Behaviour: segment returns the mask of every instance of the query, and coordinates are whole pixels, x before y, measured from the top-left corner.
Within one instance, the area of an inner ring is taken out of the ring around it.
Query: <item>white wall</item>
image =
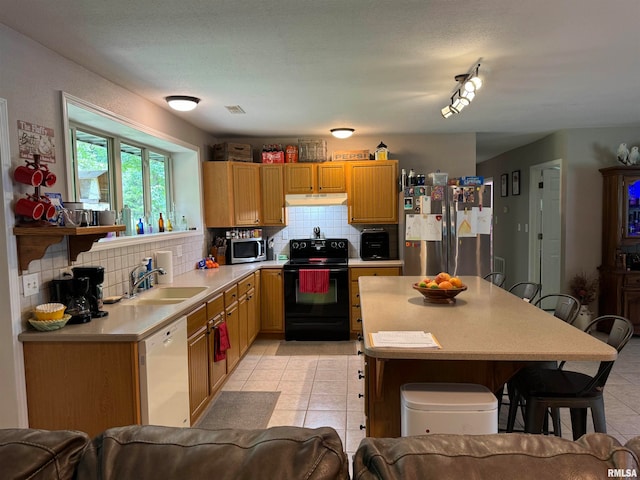
[[[601,128],[564,130],[552,134],[540,140],[505,153],[478,165],[478,174],[486,176],[493,176],[496,186],[494,213],[498,221],[494,228],[494,254],[507,260],[507,285],[526,280],[528,273],[528,234],[523,231],[517,232],[517,223],[528,223],[529,209],[529,166],[559,159],[563,159],[563,224],[562,228],[563,242],[562,285],[566,286],[569,278],[579,272],[596,273],[601,261],[602,199],[602,177],[598,169],[618,164],[615,153],[620,142],[640,146],[640,128],[635,126],[622,128]],[[500,174],[521,170],[521,195],[512,197],[510,184],[508,197],[499,197]]]
[[[10,161],[14,167],[23,163],[18,157],[18,119],[54,129],[56,163],[48,166],[57,176],[61,192],[66,190],[66,167],[63,150],[63,128],[61,92],[65,92],[135,122],[197,147],[206,153],[208,144],[214,143],[212,136],[196,128],[169,111],[154,104],[60,56],[28,38],[0,24],[0,98],[7,99],[10,152]],[[24,328],[25,318],[16,318],[8,312],[0,318],[3,327],[0,331],[13,333],[0,335],[0,350],[6,353],[0,366],[0,384],[3,392],[0,398],[0,427],[26,426],[26,405],[24,401],[24,378],[16,377],[15,372],[22,372],[22,351],[15,337]],[[30,268],[40,273],[53,271],[66,257],[66,246],[52,247],[45,257],[43,266],[41,261],[32,262]],[[12,234],[14,218],[6,218],[3,236],[15,253],[15,240]],[[25,185],[9,185],[9,191],[4,191],[6,199],[16,198],[30,191]],[[26,316],[24,310],[35,300],[12,296],[11,303]],[[3,286],[18,278],[20,273],[13,257],[8,278],[3,278]],[[90,253],[80,258],[79,262],[101,260]],[[191,253],[195,249],[203,250],[203,240],[201,236],[197,247],[190,246],[185,250]],[[119,252],[121,258],[129,258],[128,252]],[[126,265],[120,264],[121,270],[127,269]]]

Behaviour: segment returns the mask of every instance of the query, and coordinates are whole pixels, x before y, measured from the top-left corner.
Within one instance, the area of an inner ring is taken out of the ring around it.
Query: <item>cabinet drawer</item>
[[[206,305],[202,305],[201,307],[187,315],[187,334],[189,338],[192,335],[204,326],[206,328],[207,318],[207,312]]]
[[[630,274],[632,275],[628,274],[624,276],[624,286],[631,287],[636,287],[640,288],[640,274],[636,275]]]
[[[224,311],[224,298],[223,294],[220,294],[207,302],[207,319],[211,319],[218,315]]]
[[[255,284],[254,274],[250,274],[239,282],[238,285],[238,296],[241,296],[247,293],[249,289],[254,288]]]
[[[238,291],[237,284],[224,291],[224,299],[225,307],[229,306],[233,303],[237,301],[238,297]]]
[[[356,281],[361,276],[399,276],[399,267],[379,267],[363,268],[357,267],[350,269],[351,273],[351,281]]]

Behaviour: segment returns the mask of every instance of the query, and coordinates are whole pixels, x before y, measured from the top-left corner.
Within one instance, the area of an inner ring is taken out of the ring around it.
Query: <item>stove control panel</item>
[[[290,259],[301,259],[321,256],[327,258],[348,258],[348,239],[295,239],[290,241]]]

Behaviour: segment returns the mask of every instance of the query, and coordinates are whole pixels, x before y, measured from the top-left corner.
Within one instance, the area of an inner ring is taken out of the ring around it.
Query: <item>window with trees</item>
[[[171,158],[169,154],[158,149],[138,144],[130,140],[92,130],[81,125],[73,124],[69,127],[73,147],[74,175],[74,188],[77,200],[83,202],[89,208],[96,210],[112,209],[119,212],[125,205],[130,208],[134,219],[142,218],[146,225],[157,225],[160,212],[167,218],[171,216]]]

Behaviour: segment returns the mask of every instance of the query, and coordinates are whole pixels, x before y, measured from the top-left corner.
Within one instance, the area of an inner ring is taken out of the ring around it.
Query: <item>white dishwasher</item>
[[[140,388],[141,392],[141,419],[143,424],[184,427],[190,427],[187,333],[187,322],[186,317],[182,317],[139,343]]]

